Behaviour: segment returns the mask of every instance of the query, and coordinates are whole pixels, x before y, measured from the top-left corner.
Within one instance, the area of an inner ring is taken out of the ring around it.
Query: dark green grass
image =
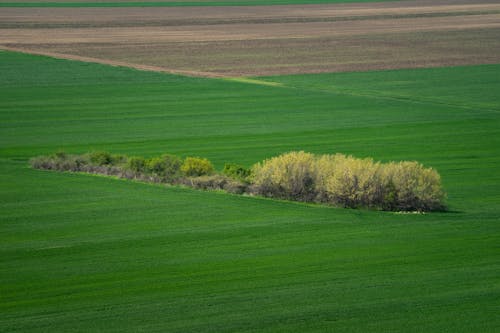
[[[0,332],[128,331],[187,332],[495,332],[499,330],[500,254],[500,140],[499,65],[419,70],[262,78],[284,84],[278,87],[219,80],[187,78],[4,52],[0,53],[0,283]],[[321,153],[341,152],[381,160],[414,159],[437,168],[449,193],[450,212],[419,215],[341,209],[143,184],[103,177],[32,170],[27,167],[27,158],[60,150],[79,153],[94,149],[149,156],[165,152],[209,157],[220,169],[225,161],[249,164],[280,152],[301,149]]]
[[[293,5],[316,4],[356,3],[376,2],[385,1],[397,1],[395,0],[231,0],[213,1],[128,1],[123,2],[115,1],[108,2],[104,1],[96,2],[89,1],[75,2],[56,2],[44,1],[30,2],[26,1],[12,2],[0,2],[0,7],[175,7],[198,6],[250,6],[273,5]]]

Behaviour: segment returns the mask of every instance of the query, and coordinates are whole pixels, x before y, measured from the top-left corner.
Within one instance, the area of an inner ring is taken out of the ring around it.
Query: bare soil
[[[361,4],[249,7],[115,8],[3,8],[0,14],[0,47],[60,57],[183,74],[209,76],[239,76],[383,69],[475,64],[500,62],[500,2],[464,0],[440,0],[434,1],[409,1]]]

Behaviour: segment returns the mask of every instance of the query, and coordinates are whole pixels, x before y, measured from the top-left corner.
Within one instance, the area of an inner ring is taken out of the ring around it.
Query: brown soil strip
[[[12,49],[70,59],[187,75],[214,77],[367,70],[492,63],[500,63],[500,2],[491,0],[420,0],[411,1],[332,5],[315,5],[243,7],[120,8],[3,8],[0,14],[0,45]]]
[[[188,43],[124,44],[108,44],[28,45],[19,45],[23,50],[29,49],[33,52],[41,51],[50,55],[54,53],[70,55],[77,53],[86,58],[113,59],[121,64],[129,63],[144,64],[169,72],[200,74],[207,76],[249,76],[371,70],[481,64],[500,62],[500,44],[498,40],[500,29],[472,29],[440,32],[392,33],[336,37],[317,38],[226,41],[211,43],[192,42]]]
[[[3,26],[27,28],[36,24],[40,26],[87,27],[140,26],[167,25],[165,26],[188,25],[244,23],[272,23],[330,21],[352,19],[384,17],[389,18],[397,16],[426,15],[444,15],[466,13],[491,13],[500,11],[500,3],[475,3],[459,4],[449,1],[437,1],[432,5],[410,1],[367,4],[331,5],[286,6],[226,7],[141,8],[3,8],[0,12],[0,21]]]
[[[495,14],[500,14],[500,5],[498,10],[472,11],[440,12],[405,14],[387,14],[363,16],[314,17],[296,17],[268,18],[228,19],[214,19],[186,20],[182,19],[137,21],[86,22],[24,22],[20,23],[18,22],[10,23],[6,21],[0,23],[0,29],[17,29],[21,28],[38,29],[71,28],[109,28],[142,27],[167,27],[184,26],[188,25],[197,26],[238,24],[245,23],[243,24],[298,23],[331,22],[348,21],[362,21],[380,19],[398,19],[421,18],[431,18],[455,16],[465,16]]]
[[[267,24],[241,24],[206,26],[163,27],[101,28],[49,29],[4,29],[0,38],[0,44],[37,44],[98,43],[124,43],[133,44],[171,42],[204,42],[288,38],[310,38],[375,34],[396,32],[443,31],[500,27],[500,14],[490,14],[486,15],[451,17],[369,20],[350,22],[330,22]]]

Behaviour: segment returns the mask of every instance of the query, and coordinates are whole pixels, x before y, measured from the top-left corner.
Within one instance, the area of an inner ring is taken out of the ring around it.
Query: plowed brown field
[[[169,71],[191,75],[221,76],[258,75],[421,67],[491,63],[500,63],[500,3],[486,0],[482,1],[465,0],[457,1],[441,0],[437,1],[409,1],[361,4],[292,6],[144,8],[2,8],[0,15],[0,47],[8,47],[31,52],[119,65],[129,65],[140,69]]]

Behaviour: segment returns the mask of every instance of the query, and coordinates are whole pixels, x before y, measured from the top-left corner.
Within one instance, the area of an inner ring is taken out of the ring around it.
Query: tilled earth
[[[494,63],[500,62],[500,3],[488,0],[464,0],[458,1],[440,0],[434,1],[408,1],[359,4],[227,7],[69,8],[3,8],[0,12],[0,47],[28,52],[145,69],[205,76],[248,76],[405,68]]]

